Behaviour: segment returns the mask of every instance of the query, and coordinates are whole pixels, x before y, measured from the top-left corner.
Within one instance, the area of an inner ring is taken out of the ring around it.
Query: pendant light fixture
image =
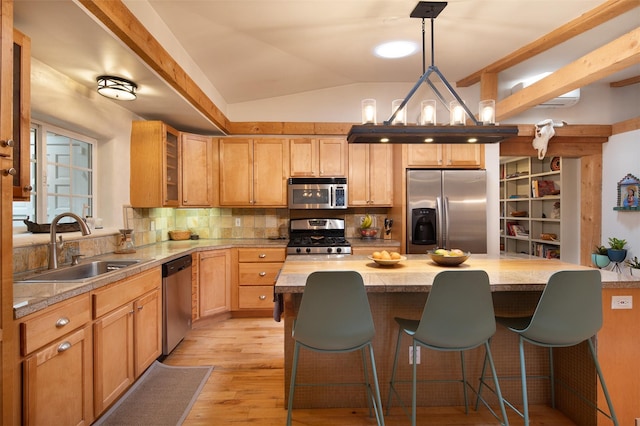
[[[104,75],[96,78],[98,85],[97,90],[99,94],[108,98],[118,100],[136,100],[136,93],[137,85],[129,80],[119,77]]]
[[[480,101],[479,119],[477,119],[434,63],[434,20],[447,5],[447,2],[434,2],[420,1],[411,13],[410,18],[422,18],[422,36],[423,74],[404,99],[394,101],[390,118],[379,125],[375,122],[375,100],[367,100],[368,107],[373,102],[374,116],[371,120],[371,113],[366,114],[367,120],[363,111],[363,125],[353,125],[347,136],[348,143],[496,143],[518,134],[518,126],[495,125],[495,100]],[[437,98],[450,112],[450,125],[438,125],[435,120],[435,104],[434,100],[421,102],[420,122],[416,125],[406,123],[406,110],[407,104],[416,91],[424,82],[429,86]],[[431,65],[426,68],[425,45],[425,21],[428,17],[431,22]],[[433,74],[439,77],[453,99],[450,105],[430,79]],[[467,119],[471,121],[472,125],[466,125]],[[402,120],[395,119],[400,115]]]

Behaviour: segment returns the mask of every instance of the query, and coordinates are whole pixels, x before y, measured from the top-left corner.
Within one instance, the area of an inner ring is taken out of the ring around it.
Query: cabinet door
[[[181,133],[181,160],[183,165],[182,170],[182,206],[189,207],[208,207],[212,206],[213,180],[211,175],[212,165],[212,149],[211,138],[193,134]]]
[[[94,324],[94,407],[96,415],[100,414],[124,392],[134,381],[134,353],[133,304],[129,303],[98,319]]]
[[[252,199],[253,145],[251,139],[232,138],[234,139],[221,139],[219,142],[220,180],[219,197],[221,206],[250,206]]]
[[[481,168],[484,163],[484,150],[483,146],[474,144],[446,144],[445,147],[445,167]]]
[[[337,138],[331,138],[329,139],[319,139],[318,144],[319,166],[319,176],[325,176],[329,177],[338,176],[347,176],[348,164],[348,152],[346,140]]]
[[[294,139],[290,140],[290,177],[314,177],[319,176],[318,141],[314,139],[303,138],[305,139]]]
[[[31,43],[30,38],[14,29],[13,91],[13,166],[17,173],[13,177],[13,200],[29,201],[32,188],[30,180],[30,123],[31,119],[30,108],[30,71]]]
[[[162,353],[162,307],[161,292],[158,290],[154,290],[134,302],[134,373],[136,378],[140,376]]]
[[[348,181],[349,185],[348,202],[348,206],[365,206],[369,205],[369,175],[368,171],[369,153],[369,144],[350,144],[348,148],[350,161],[349,164],[349,176]]]
[[[407,166],[412,167],[426,166],[429,167],[439,167],[443,166],[443,145],[439,144],[409,144],[407,147]]]
[[[230,307],[230,256],[228,250],[219,250],[199,254],[198,280],[198,296],[200,317],[204,317],[229,311]]]
[[[65,337],[41,349],[25,359],[23,372],[24,390],[23,413],[23,425],[90,425],[93,419],[92,398],[92,342],[90,325],[71,333]]]
[[[393,176],[392,172],[393,162],[392,154],[393,147],[386,144],[350,144],[349,149],[349,206],[390,206],[392,202],[392,194]]]
[[[254,142],[253,148],[254,152],[253,177],[253,200],[252,205],[258,207],[287,207],[287,180],[289,169],[289,144],[287,139],[259,139]]]
[[[369,148],[369,196],[370,204],[376,206],[391,206],[393,201],[393,146],[386,144],[372,144]]]

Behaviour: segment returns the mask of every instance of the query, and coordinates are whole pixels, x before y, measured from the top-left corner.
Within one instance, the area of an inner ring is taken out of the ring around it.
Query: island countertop
[[[556,259],[544,259],[539,257],[524,255],[473,255],[464,263],[456,267],[445,267],[437,265],[425,254],[406,255],[406,259],[395,265],[385,266],[379,265],[364,255],[350,255],[338,256],[332,255],[288,256],[276,282],[275,293],[299,293],[303,292],[307,276],[312,272],[326,270],[354,270],[361,274],[368,292],[428,292],[435,276],[441,271],[453,269],[478,269],[487,271],[493,291],[539,291],[543,289],[549,278],[554,272],[562,270],[578,270],[593,269],[588,267],[564,262]],[[640,277],[601,270],[603,288],[640,288]]]

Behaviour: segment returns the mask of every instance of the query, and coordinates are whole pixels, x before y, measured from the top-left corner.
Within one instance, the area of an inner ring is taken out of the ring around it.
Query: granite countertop
[[[139,259],[141,262],[132,266],[83,280],[71,282],[57,282],[15,283],[13,287],[14,297],[14,318],[20,318],[72,297],[89,292],[93,290],[152,268],[158,267],[170,260],[199,251],[237,247],[285,247],[289,240],[281,239],[202,239],[198,240],[169,241],[136,248],[136,253],[120,254],[111,253],[82,260],[80,264],[98,260],[124,260]],[[14,275],[14,282],[35,276],[34,272],[29,272]],[[65,265],[57,269],[69,267]]]
[[[369,292],[428,292],[436,274],[449,268],[436,265],[427,255],[406,255],[406,259],[395,265],[383,266],[377,264],[364,255],[344,255],[339,257],[322,255],[300,256],[288,256],[276,282],[275,293],[303,293],[306,278],[311,272],[323,270],[354,270],[360,273]],[[525,255],[503,255],[499,256],[481,255],[472,255],[465,263],[454,268],[459,269],[481,269],[487,272],[494,291],[539,291],[543,289],[551,274],[560,270],[588,270],[592,268],[564,262],[554,259],[543,259],[538,257]],[[640,288],[640,277],[601,270],[603,288]]]

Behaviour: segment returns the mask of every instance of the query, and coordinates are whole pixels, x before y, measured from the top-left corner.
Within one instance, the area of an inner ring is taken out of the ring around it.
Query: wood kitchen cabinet
[[[161,268],[157,267],[97,290],[93,293],[94,337],[94,407],[96,415],[100,414],[118,398],[162,353],[162,327]]]
[[[211,251],[198,253],[198,310],[200,318],[221,313],[227,312],[231,310],[231,289],[230,266],[231,258],[229,250],[215,250]]]
[[[220,177],[219,202],[221,206],[248,207],[287,207],[287,181],[289,170],[289,146],[288,139],[268,138],[255,139],[239,138],[225,138],[219,140],[219,171]]]
[[[29,37],[14,29],[13,40],[13,109],[12,113],[13,129],[13,140],[12,155],[15,172],[13,176],[13,201],[29,201],[32,189],[30,178],[31,174],[30,153],[30,126],[31,116],[30,112],[31,50],[31,42]]]
[[[349,149],[349,198],[348,203],[349,207],[362,206],[372,206],[391,207],[393,202],[393,147],[388,144],[350,144]]]
[[[484,146],[475,144],[408,144],[406,147],[406,163],[408,167],[445,168],[449,167],[456,168],[466,168],[475,169],[484,167]]]
[[[133,207],[178,207],[181,200],[181,177],[179,149],[180,133],[176,130],[161,121],[133,121],[131,133],[130,184],[130,202]]]
[[[216,141],[209,137],[188,133],[181,133],[180,142],[180,153],[181,163],[185,166],[181,167],[182,173],[181,185],[182,189],[182,197],[181,206],[186,207],[211,207],[215,205],[214,196],[215,193],[214,188],[215,183],[214,178],[214,144]]]
[[[324,138],[320,139],[302,138],[290,139],[290,170],[289,175],[292,177],[341,177],[346,176],[348,165],[348,153],[346,140],[337,138]]]
[[[37,313],[24,318],[20,324],[21,340],[21,353],[26,356],[23,362],[23,425],[47,424],[88,425],[93,421],[92,386],[93,381],[92,358],[91,307],[89,293],[56,304]]]
[[[233,307],[237,312],[271,314],[273,310],[273,290],[278,274],[284,263],[286,252],[286,248],[237,248],[237,267],[236,300]]]

